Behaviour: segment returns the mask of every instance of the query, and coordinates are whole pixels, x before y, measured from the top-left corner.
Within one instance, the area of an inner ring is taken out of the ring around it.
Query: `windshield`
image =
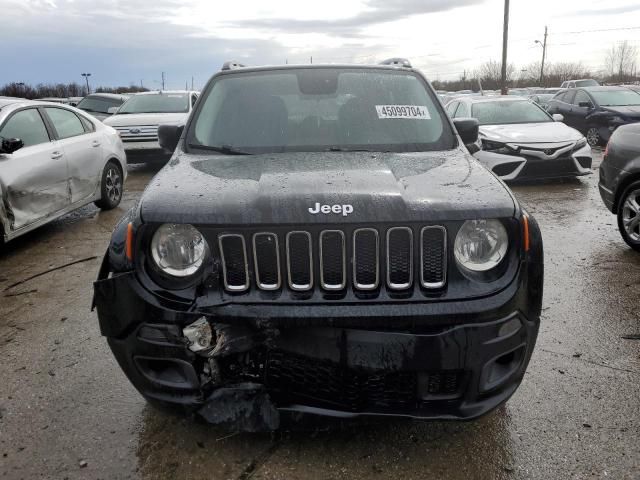
[[[189,108],[188,93],[172,93],[164,92],[157,94],[151,94],[135,95],[125,102],[118,112],[118,114],[149,113],[187,113]]]
[[[586,80],[581,80],[575,81],[575,86],[578,87],[597,86],[599,86],[599,83],[597,81],[590,79]]]
[[[438,100],[430,94],[422,80],[412,72],[335,68],[300,69],[239,73],[219,78],[200,100],[200,107],[191,125],[187,138],[188,145],[197,148],[230,148],[249,153],[296,151],[357,150],[386,151],[417,151],[450,149],[456,147],[457,142],[448,122],[443,119]]]
[[[516,124],[521,123],[541,123],[554,121],[540,107],[528,101],[497,101],[493,102],[480,102],[472,106],[472,117],[478,119],[480,125]]]
[[[119,107],[123,102],[123,100],[100,97],[86,97],[78,103],[77,108],[90,112],[108,113],[108,109],[114,107]]]
[[[640,94],[630,90],[610,90],[608,91],[590,91],[590,93],[595,99],[600,106],[627,106],[631,105],[635,106],[640,105]]]

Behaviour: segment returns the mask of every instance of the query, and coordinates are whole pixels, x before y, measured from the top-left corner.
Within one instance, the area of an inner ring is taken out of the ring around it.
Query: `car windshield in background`
[[[593,80],[578,80],[580,81],[575,81],[575,86],[578,87],[598,86],[599,84],[597,81]]]
[[[132,97],[124,103],[117,114],[152,113],[184,113],[188,112],[189,103],[188,100],[189,97],[187,93],[171,93],[166,92],[158,94],[150,94],[136,95]]]
[[[480,125],[488,125],[511,124],[552,122],[553,120],[539,107],[528,101],[496,101],[494,102],[483,102],[477,103],[472,106],[472,117],[478,119]]]
[[[595,99],[600,106],[635,106],[640,105],[640,94],[630,90],[606,90],[604,91],[590,91],[590,93]]]
[[[265,72],[250,72],[219,77],[200,101],[201,106],[187,136],[189,147],[240,151],[250,153],[260,153],[294,151],[360,150],[381,151],[418,151],[452,149],[458,144],[449,123],[444,120],[436,98],[431,96],[421,78],[410,72],[384,70],[331,68],[315,69],[300,68]]]
[[[84,110],[88,112],[108,113],[108,109],[114,107],[119,107],[123,102],[115,99],[109,99],[100,97],[94,98],[86,97],[78,103],[77,108]]]

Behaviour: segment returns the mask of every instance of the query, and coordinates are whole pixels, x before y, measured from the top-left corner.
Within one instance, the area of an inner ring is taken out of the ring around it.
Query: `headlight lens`
[[[456,260],[462,267],[475,272],[486,272],[499,265],[505,256],[508,248],[508,234],[500,221],[493,219],[487,220],[476,220],[466,221],[458,232],[454,245],[454,253]]]
[[[578,140],[574,146],[573,150],[577,150],[582,148],[586,146],[587,145],[587,141],[584,137],[579,140]]]
[[[151,244],[151,251],[154,262],[166,274],[177,277],[186,277],[197,272],[204,260],[207,250],[207,243],[201,233],[194,227],[188,224],[163,224],[154,234]]]

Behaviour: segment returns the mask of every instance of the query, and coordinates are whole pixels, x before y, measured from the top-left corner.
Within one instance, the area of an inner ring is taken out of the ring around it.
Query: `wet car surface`
[[[577,180],[517,186],[513,189],[520,202],[539,221],[546,247],[546,288],[538,344],[521,387],[506,405],[475,422],[457,423],[402,421],[334,424],[331,431],[316,423],[303,430],[273,434],[230,434],[222,429],[156,411],[136,392],[118,367],[99,331],[96,316],[88,310],[93,283],[114,224],[134,203],[159,166],[133,165],[121,207],[105,213],[89,205],[15,241],[0,251],[0,397],[0,475],[4,478],[306,478],[504,478],[638,478],[640,474],[640,327],[638,307],[640,288],[640,256],[627,247],[619,236],[614,219],[602,204],[597,190],[597,174]],[[602,155],[594,152],[594,173]]]

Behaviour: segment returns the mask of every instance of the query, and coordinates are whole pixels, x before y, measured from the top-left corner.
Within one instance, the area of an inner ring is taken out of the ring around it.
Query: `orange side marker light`
[[[523,215],[522,219],[523,227],[523,236],[524,252],[528,252],[530,248],[529,224],[528,216],[527,215]]]
[[[126,257],[131,263],[133,260],[133,238],[134,236],[133,231],[133,227],[132,223],[129,223],[127,227],[126,246],[125,245],[126,250],[125,251]]]

